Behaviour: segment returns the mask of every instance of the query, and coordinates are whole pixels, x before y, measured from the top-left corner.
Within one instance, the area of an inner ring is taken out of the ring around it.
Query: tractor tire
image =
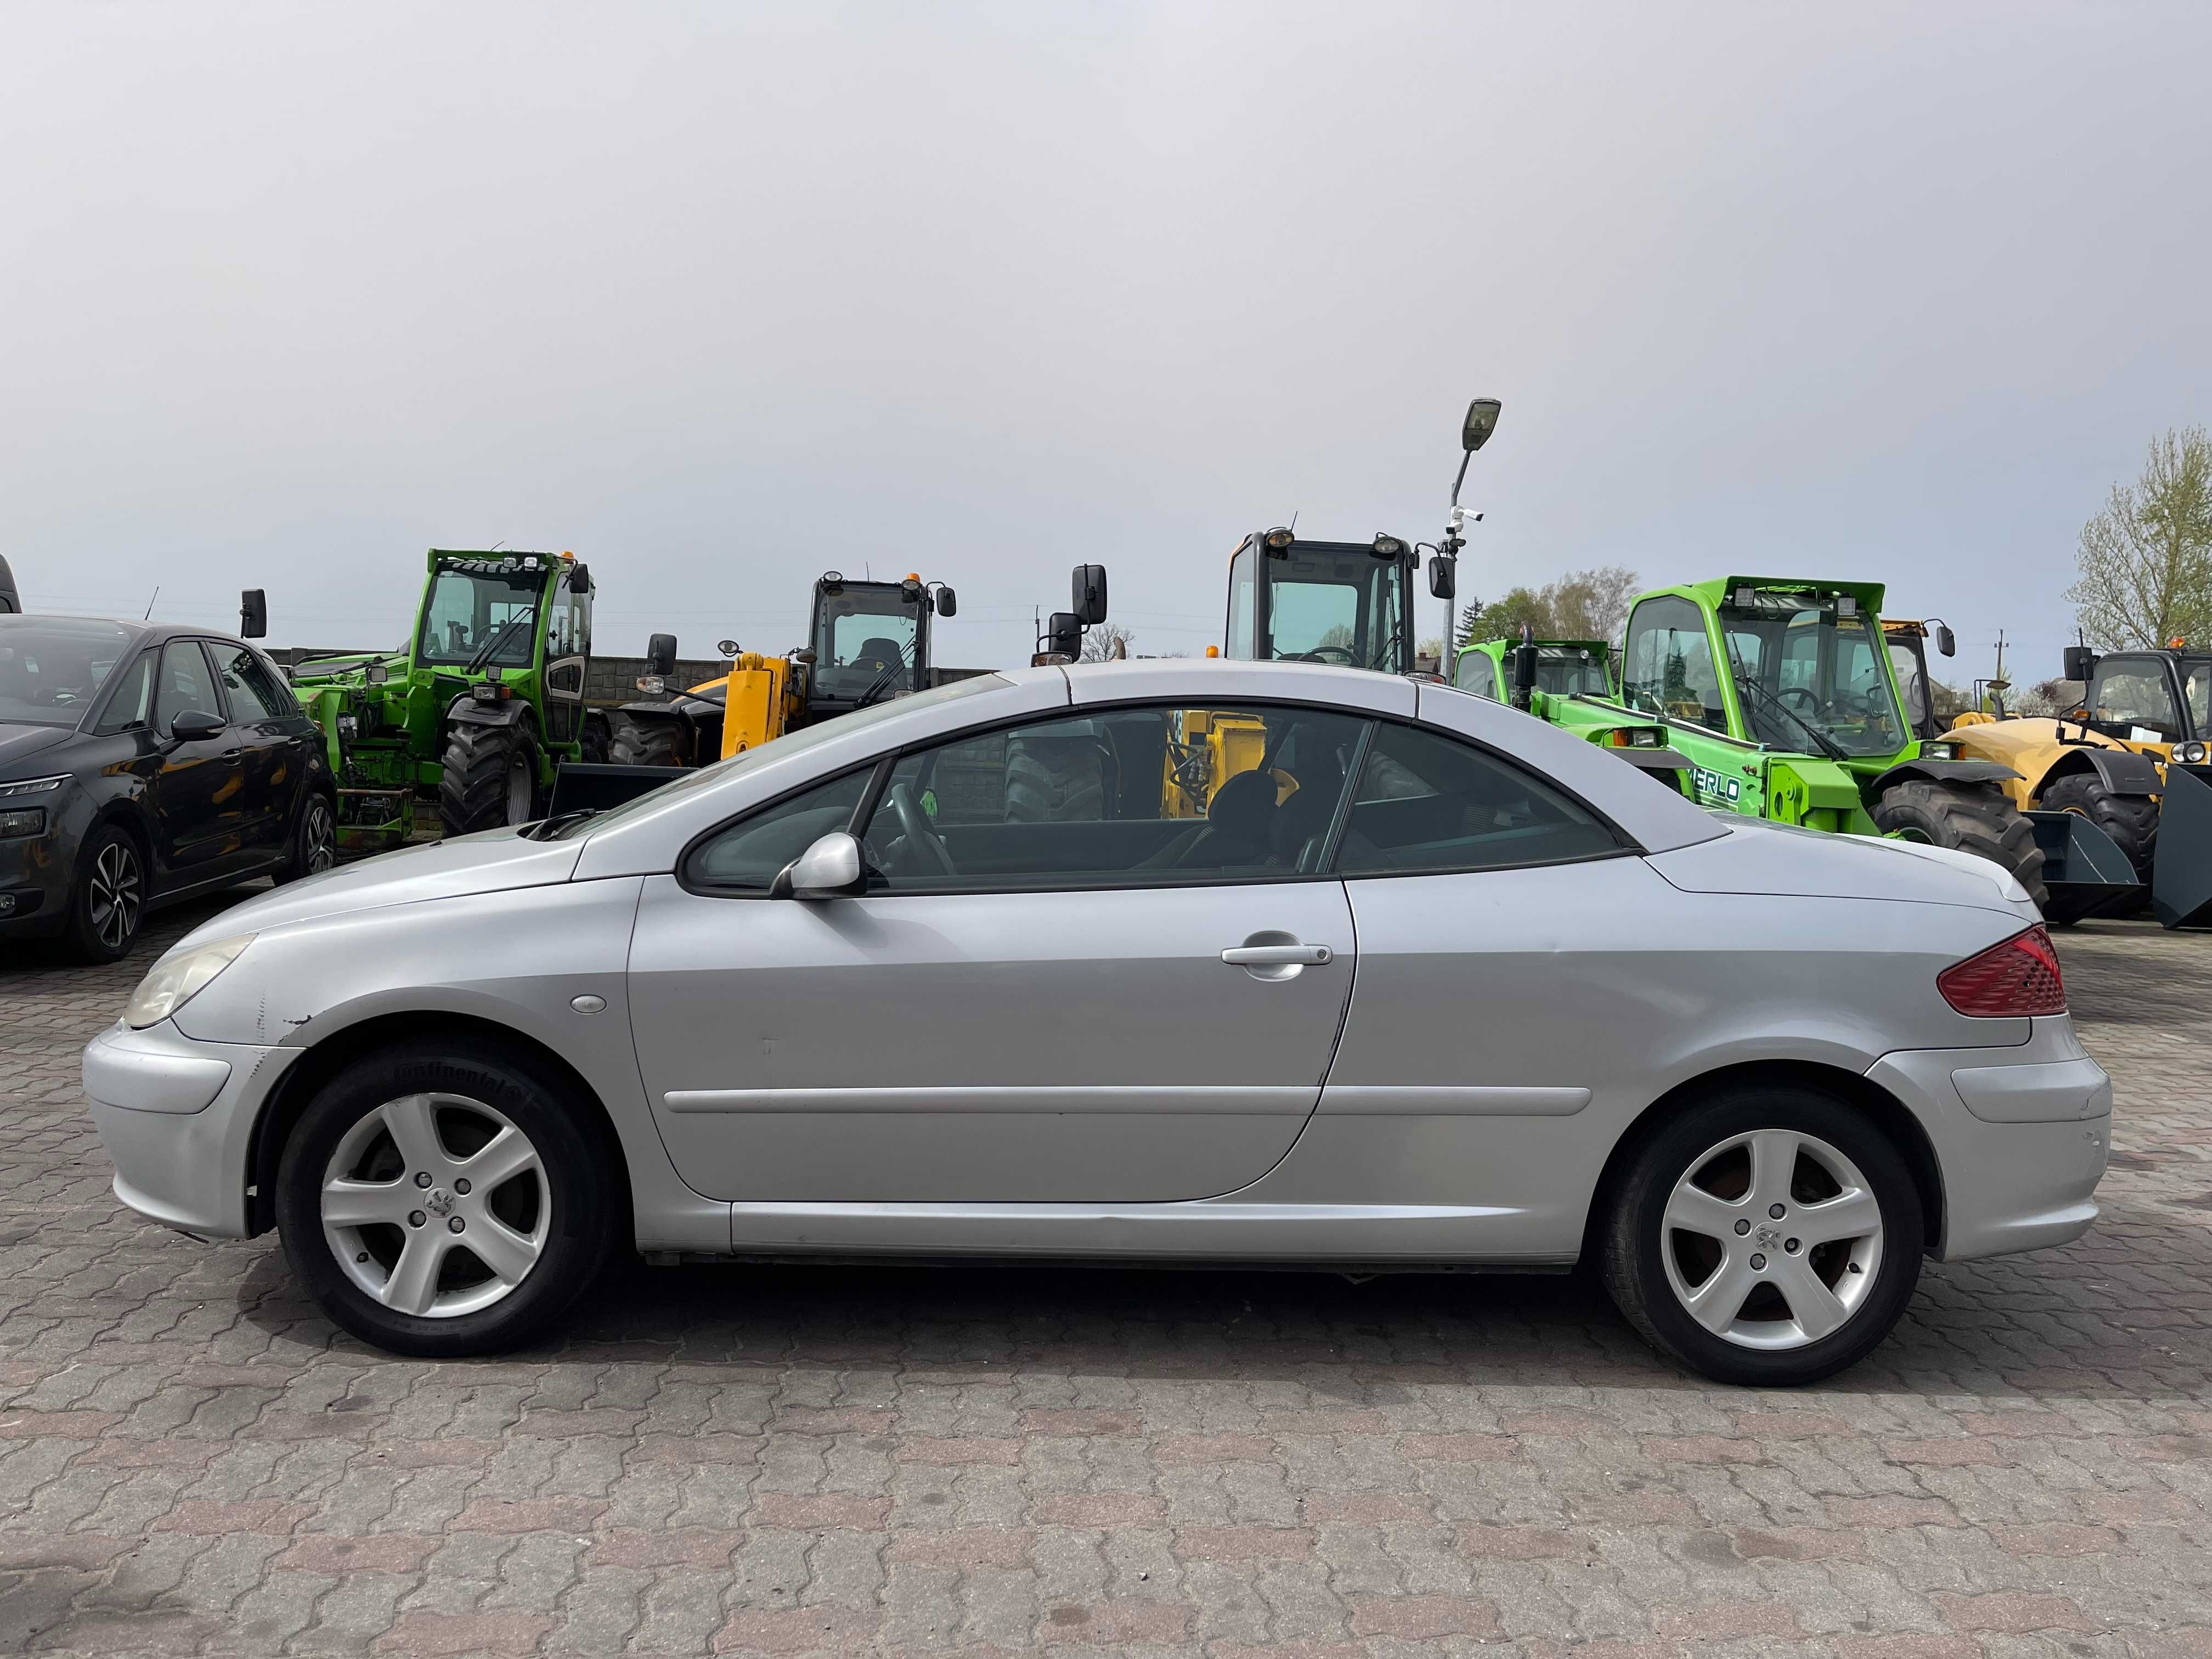
[[[612,722],[608,755],[613,764],[679,768],[685,764],[680,731],[675,725],[658,720],[641,722],[617,714]]]
[[[534,734],[524,726],[488,726],[458,722],[448,733],[439,790],[439,810],[445,835],[451,836],[531,822],[539,816],[539,749]]]
[[[600,764],[609,762],[611,743],[609,724],[604,717],[592,714],[585,719],[579,733],[579,762],[586,764]]]
[[[1875,804],[1872,815],[1880,830],[1934,846],[1963,851],[1987,859],[2013,874],[2040,908],[2049,899],[2041,875],[2043,856],[2030,823],[2000,790],[1990,785],[1955,784],[1913,779],[1891,787]]]
[[[2140,880],[2147,885],[2151,881],[2159,823],[2159,802],[2153,797],[2114,795],[2106,787],[2101,777],[2093,771],[2069,775],[2053,782],[2044,790],[2039,803],[2044,809],[2072,812],[2087,818],[2105,832],[2128,857]]]
[[[1009,746],[1005,769],[1005,820],[1010,823],[1091,822],[1103,817],[1104,785],[1097,744],[1091,739],[1018,739]]]

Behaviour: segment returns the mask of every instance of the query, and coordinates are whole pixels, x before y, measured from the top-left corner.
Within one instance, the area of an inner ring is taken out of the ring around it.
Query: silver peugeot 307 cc
[[[1884,1338],[1911,1297],[1923,1254],[1954,1261],[2066,1243],[2088,1228],[2106,1155],[2110,1084],[2071,1030],[2056,958],[2031,902],[2004,872],[1960,854],[1712,817],[1613,755],[1495,703],[1437,684],[1315,665],[1197,662],[1028,670],[963,680],[790,735],[600,815],[483,833],[313,877],[216,917],[161,957],[83,1067],[122,1200],[168,1226],[229,1238],[277,1228],[295,1270],[338,1325],[388,1350],[451,1356],[512,1346],[562,1315],[618,1244],[670,1255],[1072,1257],[1390,1268],[1595,1265],[1638,1331],[1698,1371],[1747,1383],[1802,1382],[1853,1362]]]

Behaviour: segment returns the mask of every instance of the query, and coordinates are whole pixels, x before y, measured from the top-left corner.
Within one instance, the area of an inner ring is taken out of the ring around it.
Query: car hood
[[[28,762],[41,751],[52,748],[75,734],[72,728],[15,723],[0,723],[0,775],[12,769],[17,762]]]
[[[1692,892],[1870,899],[1954,904],[2002,911],[2018,915],[2025,925],[2040,919],[2033,902],[2010,874],[1993,863],[1969,854],[1899,841],[1802,829],[1742,817],[1719,839],[1648,857],[1647,863],[1673,886]]]
[[[517,829],[507,828],[403,848],[302,878],[222,911],[179,941],[179,946],[364,909],[557,884],[568,880],[581,850],[581,842],[541,842],[524,838]]]

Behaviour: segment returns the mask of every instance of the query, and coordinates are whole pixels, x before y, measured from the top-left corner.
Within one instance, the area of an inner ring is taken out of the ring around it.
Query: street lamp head
[[[1501,410],[1500,399],[1478,397],[1470,403],[1463,422],[1462,439],[1463,449],[1470,454],[1480,450],[1487,441],[1494,431]]]

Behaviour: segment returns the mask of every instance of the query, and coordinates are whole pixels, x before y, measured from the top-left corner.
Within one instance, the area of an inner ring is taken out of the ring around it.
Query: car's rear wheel
[[[1656,1347],[1716,1380],[1763,1387],[1809,1383],[1857,1362],[1889,1334],[1908,1303],[1918,1277],[1924,1222],[1917,1188],[1898,1150],[1875,1124],[1841,1101],[1806,1089],[1752,1086],[1713,1097],[1673,1117],[1643,1145],[1615,1191],[1602,1240],[1602,1267],[1608,1290],[1626,1316]]]
[[[111,823],[94,830],[81,845],[64,941],[70,955],[90,963],[117,961],[129,953],[142,924],[149,887],[145,863],[137,840],[121,828]]]
[[[529,1340],[563,1313],[599,1273],[611,1249],[619,1196],[611,1185],[618,1165],[577,1103],[495,1046],[461,1042],[404,1044],[359,1060],[325,1086],[306,1109],[286,1145],[277,1176],[276,1217],[288,1256],[302,1283],[331,1320],[362,1340],[392,1352],[431,1357],[499,1352]]]

